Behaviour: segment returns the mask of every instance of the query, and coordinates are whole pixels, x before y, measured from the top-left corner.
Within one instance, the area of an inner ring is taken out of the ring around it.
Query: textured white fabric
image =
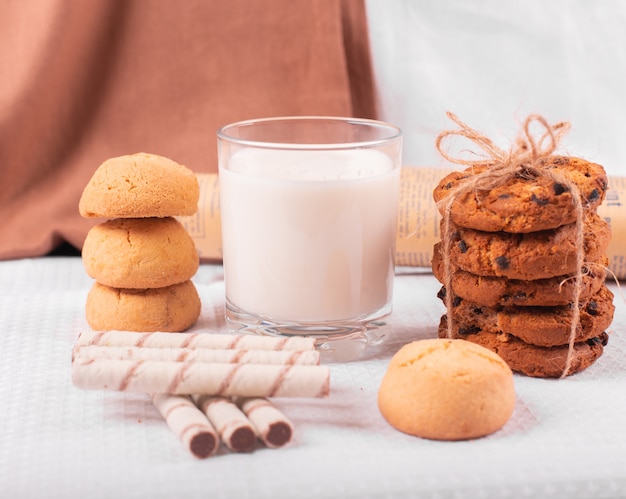
[[[72,385],[70,377],[71,350],[79,330],[87,328],[83,306],[91,283],[78,258],[47,258],[0,262],[0,407],[0,498],[184,498],[191,497],[277,499],[288,498],[381,498],[404,497],[437,498],[568,497],[601,498],[626,496],[626,342],[624,336],[626,305],[618,292],[616,298],[617,311],[606,353],[590,369],[564,380],[545,380],[514,376],[518,401],[512,418],[501,431],[482,439],[464,442],[435,442],[404,435],[389,427],[378,412],[376,401],[378,387],[391,355],[407,341],[435,336],[443,306],[436,297],[439,286],[431,274],[415,269],[399,269],[396,281],[392,330],[382,346],[354,362],[331,364],[331,396],[326,399],[273,399],[295,425],[295,440],[283,449],[258,448],[251,454],[235,454],[222,450],[207,460],[196,460],[183,447],[145,395],[79,390]],[[220,266],[203,265],[194,279],[204,304],[201,319],[195,329],[222,330],[223,285]]]

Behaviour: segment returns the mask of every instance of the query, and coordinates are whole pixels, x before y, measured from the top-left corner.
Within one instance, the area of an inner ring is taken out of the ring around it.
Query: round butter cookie
[[[180,222],[171,217],[160,218],[114,219],[94,226],[87,234],[82,249],[82,260],[88,275],[100,283],[111,287],[136,289],[165,287],[188,280],[195,274],[199,266],[199,257],[193,240]]]
[[[139,153],[108,159],[100,165],[84,189],[79,202],[79,212],[85,218],[134,218],[180,216],[193,215],[197,210],[199,195],[199,186],[196,176],[190,169],[162,156],[144,153]]]
[[[566,305],[573,301],[575,289],[575,274],[543,279],[529,280],[508,279],[504,277],[482,276],[461,270],[452,266],[451,273],[451,285],[454,295],[480,305],[493,306],[553,306]],[[579,299],[585,302],[600,289],[604,283],[607,275],[608,258],[604,255],[600,263],[588,264],[582,277],[582,287]],[[441,244],[437,243],[434,248],[432,265],[433,275],[444,285],[444,267],[441,252]]]
[[[458,226],[491,232],[502,231],[517,233],[533,232],[550,229],[575,222],[576,218],[572,194],[566,186],[547,175],[537,176],[528,172],[510,179],[504,184],[485,191],[473,189],[459,194],[450,207],[450,219]],[[577,186],[584,209],[592,210],[598,207],[605,197],[608,186],[608,179],[603,166],[578,158],[562,156],[550,156],[539,161],[539,165],[571,181]],[[445,201],[452,191],[488,169],[488,165],[477,165],[460,172],[453,172],[442,179],[432,193],[443,215]]]
[[[572,305],[548,307],[539,306],[531,307],[492,307],[484,306],[462,299],[455,299],[452,308],[452,325],[456,337],[463,338],[474,332],[481,331],[496,334],[505,333],[510,334],[529,344],[546,347],[565,345],[569,343],[572,320]],[[580,304],[579,322],[576,329],[575,341],[580,342],[598,336],[610,326],[614,313],[613,294],[606,286],[602,286],[599,291],[586,302]]]
[[[453,226],[450,259],[458,268],[477,275],[503,277],[511,279],[530,280],[541,279],[576,273],[577,266],[576,224],[568,224],[555,229],[522,234],[517,234],[502,232],[487,232]],[[585,262],[597,262],[602,261],[611,238],[611,229],[607,222],[595,213],[589,212],[585,219],[583,246]]]
[[[198,319],[201,309],[201,302],[196,289],[192,281],[188,280],[181,283],[160,288],[144,289],[122,289],[109,287],[95,282],[87,296],[86,307],[86,319],[91,328],[98,331],[117,330],[144,332],[181,332],[192,326]]]
[[[462,336],[464,340],[480,345],[496,353],[503,358],[512,370],[531,377],[550,378],[558,378],[562,376],[565,370],[569,347],[564,345],[549,347],[543,347],[527,343],[512,335],[504,333],[497,334],[476,330],[472,333]],[[582,342],[574,343],[570,365],[567,375],[571,375],[582,371],[588,368],[600,358],[608,341],[608,335],[604,332],[597,336]],[[447,318],[445,314],[441,319],[439,329],[439,338],[447,338]],[[453,337],[460,338],[457,333],[453,333]]]
[[[403,432],[425,438],[440,440],[461,440],[482,437],[499,430],[509,419],[513,412],[515,404],[515,394],[512,372],[503,359],[489,350],[473,343],[456,339],[429,339],[410,343],[404,346],[393,356],[379,388],[378,404],[381,414],[395,428]]]

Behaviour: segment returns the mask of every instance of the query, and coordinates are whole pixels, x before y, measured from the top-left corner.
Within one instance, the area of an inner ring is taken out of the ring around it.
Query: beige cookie
[[[199,195],[199,186],[196,176],[190,169],[162,156],[144,153],[138,153],[109,159],[100,165],[83,191],[79,204],[79,212],[85,218],[132,218],[182,216],[193,215],[197,210]]]
[[[86,303],[86,319],[91,328],[98,331],[119,330],[146,332],[160,331],[165,332],[180,332],[186,330],[194,324],[200,315],[201,305],[200,298],[192,281],[188,280],[181,283],[161,288],[145,289],[121,289],[109,287],[96,282],[92,287],[88,295]]]
[[[384,376],[378,392],[378,406],[383,417],[396,429],[409,434],[431,439],[444,440],[460,440],[481,437],[497,431],[508,421],[514,410],[515,396],[512,372],[502,358],[485,348],[467,341],[455,339],[429,339],[410,343],[402,347],[393,357]]]
[[[180,222],[171,217],[161,218],[129,219],[113,219],[95,226],[87,234],[82,250],[82,258],[87,274],[102,284],[117,288],[130,288],[134,289],[163,287],[189,280],[196,272],[199,265],[199,257],[193,240]]]

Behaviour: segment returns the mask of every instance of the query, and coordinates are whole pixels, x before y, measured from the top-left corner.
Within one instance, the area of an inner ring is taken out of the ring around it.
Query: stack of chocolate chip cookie
[[[439,336],[461,338],[480,344],[499,354],[514,371],[537,377],[556,377],[581,371],[596,361],[602,354],[608,338],[605,331],[613,320],[613,295],[605,285],[607,258],[605,253],[611,237],[609,225],[597,215],[597,208],[604,199],[609,181],[602,166],[577,158],[551,155],[540,160],[538,166],[554,173],[543,175],[529,173],[518,175],[488,190],[457,188],[484,171],[487,166],[474,166],[462,172],[454,172],[442,179],[432,194],[441,211],[450,193],[459,192],[449,206],[449,230],[435,246],[432,265],[434,274],[443,285],[439,296],[451,306],[440,322]],[[582,214],[576,209],[572,189],[554,178],[565,178],[577,187],[583,207]],[[575,292],[578,296],[579,312],[573,347],[570,349]],[[582,249],[579,244],[577,218],[580,214],[584,223]],[[581,251],[584,261],[581,280],[577,280]],[[444,260],[444,240],[448,249],[448,266]]]
[[[161,156],[140,153],[108,159],[98,168],[85,188],[79,203],[79,212],[83,217],[109,219],[92,228],[87,235],[82,250],[82,258],[87,274],[95,280],[87,298],[86,315],[88,324],[96,330],[162,331],[168,332],[183,331],[195,323],[200,313],[201,303],[196,289],[191,279],[198,269],[199,259],[193,240],[182,225],[175,217],[192,215],[197,209],[199,189],[196,177],[189,169]]]

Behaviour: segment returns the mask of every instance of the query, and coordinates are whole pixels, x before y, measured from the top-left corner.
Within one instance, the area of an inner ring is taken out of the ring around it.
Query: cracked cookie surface
[[[88,218],[137,218],[193,215],[197,210],[199,195],[199,185],[195,174],[188,168],[162,156],[145,153],[138,153],[108,159],[99,166],[85,188],[79,202],[79,211],[82,216]]]
[[[86,319],[91,328],[98,331],[115,330],[146,332],[154,331],[173,332],[180,332],[185,330],[195,323],[199,316],[201,309],[201,302],[196,289],[192,281],[188,280],[181,283],[159,288],[137,289],[121,289],[109,287],[95,282],[89,292],[86,301]]]
[[[104,285],[117,288],[157,288],[179,283],[192,278],[199,266],[199,257],[193,240],[182,224],[172,216],[163,218],[113,219],[94,226],[87,234],[82,250],[82,259],[87,275]]]

